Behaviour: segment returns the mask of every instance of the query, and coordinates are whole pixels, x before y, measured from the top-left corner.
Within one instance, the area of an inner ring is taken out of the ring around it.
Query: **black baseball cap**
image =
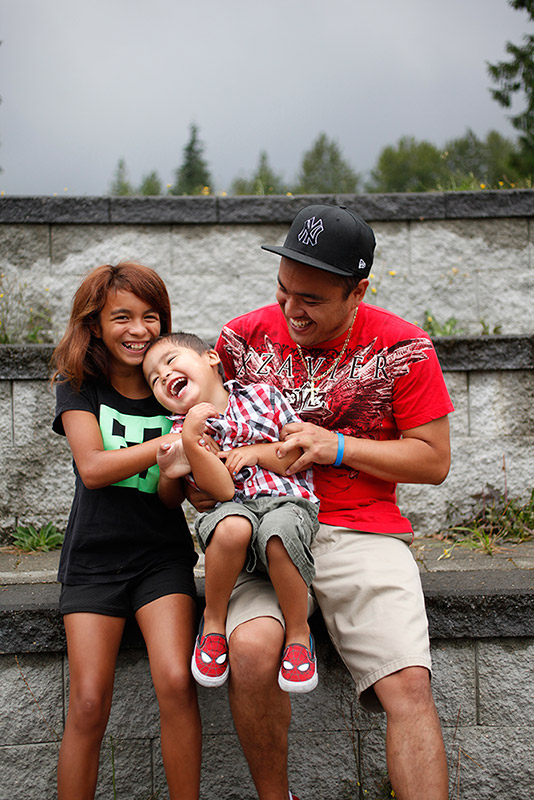
[[[375,246],[375,237],[372,229],[363,219],[343,206],[312,204],[301,209],[292,223],[283,246],[261,245],[262,249],[269,251],[306,265],[345,276],[367,277],[372,265]]]

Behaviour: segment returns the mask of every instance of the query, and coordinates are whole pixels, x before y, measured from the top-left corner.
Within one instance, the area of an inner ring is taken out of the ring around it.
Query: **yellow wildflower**
[[[396,270],[389,270],[388,273],[391,276],[395,276],[396,274]]]
[[[371,291],[374,295],[375,293],[376,295],[377,291],[376,287],[371,287]]]
[[[486,188],[486,184],[482,183],[480,183],[480,187],[481,189],[485,189]]]

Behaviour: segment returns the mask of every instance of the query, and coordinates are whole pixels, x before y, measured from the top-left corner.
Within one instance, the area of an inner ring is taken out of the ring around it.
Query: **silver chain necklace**
[[[296,342],[296,347],[300,358],[305,370],[310,384],[311,400],[312,404],[315,400],[315,386],[325,379],[333,372],[340,362],[347,349],[351,336],[358,309],[356,308],[354,315],[342,348],[335,360],[321,375],[313,375],[310,371],[308,367],[307,361],[304,356],[300,345]]]

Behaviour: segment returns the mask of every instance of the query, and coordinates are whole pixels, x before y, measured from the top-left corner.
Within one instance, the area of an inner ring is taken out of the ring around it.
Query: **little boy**
[[[187,479],[197,488],[207,492],[217,501],[215,508],[198,517],[195,526],[200,545],[205,552],[205,588],[206,606],[192,658],[192,672],[198,683],[211,687],[223,685],[229,674],[226,616],[230,595],[240,572],[258,569],[268,572],[285,620],[285,645],[277,682],[284,691],[307,692],[315,688],[318,680],[315,650],[307,619],[308,588],[315,574],[310,545],[318,527],[318,502],[312,487],[311,470],[287,477],[283,472],[301,453],[295,449],[282,460],[277,454],[279,436],[283,426],[299,419],[280,392],[269,384],[240,385],[236,380],[224,384],[219,354],[195,334],[175,333],[159,337],[148,347],[143,366],[145,377],[157,400],[173,414],[173,432],[181,432],[183,448],[188,464],[179,456],[175,445],[167,445],[158,455],[160,470],[159,494],[163,502],[172,507],[184,498],[178,479],[187,472]],[[207,434],[221,450],[215,454],[204,439]]]

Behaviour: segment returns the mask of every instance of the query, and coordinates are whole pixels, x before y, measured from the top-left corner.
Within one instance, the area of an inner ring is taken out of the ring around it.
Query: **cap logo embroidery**
[[[305,245],[309,245],[316,246],[318,237],[324,230],[322,219],[316,220],[314,215],[306,221],[297,238],[301,242]]]
[[[363,259],[360,259],[359,262],[358,269],[363,270],[364,270],[368,267]]]

